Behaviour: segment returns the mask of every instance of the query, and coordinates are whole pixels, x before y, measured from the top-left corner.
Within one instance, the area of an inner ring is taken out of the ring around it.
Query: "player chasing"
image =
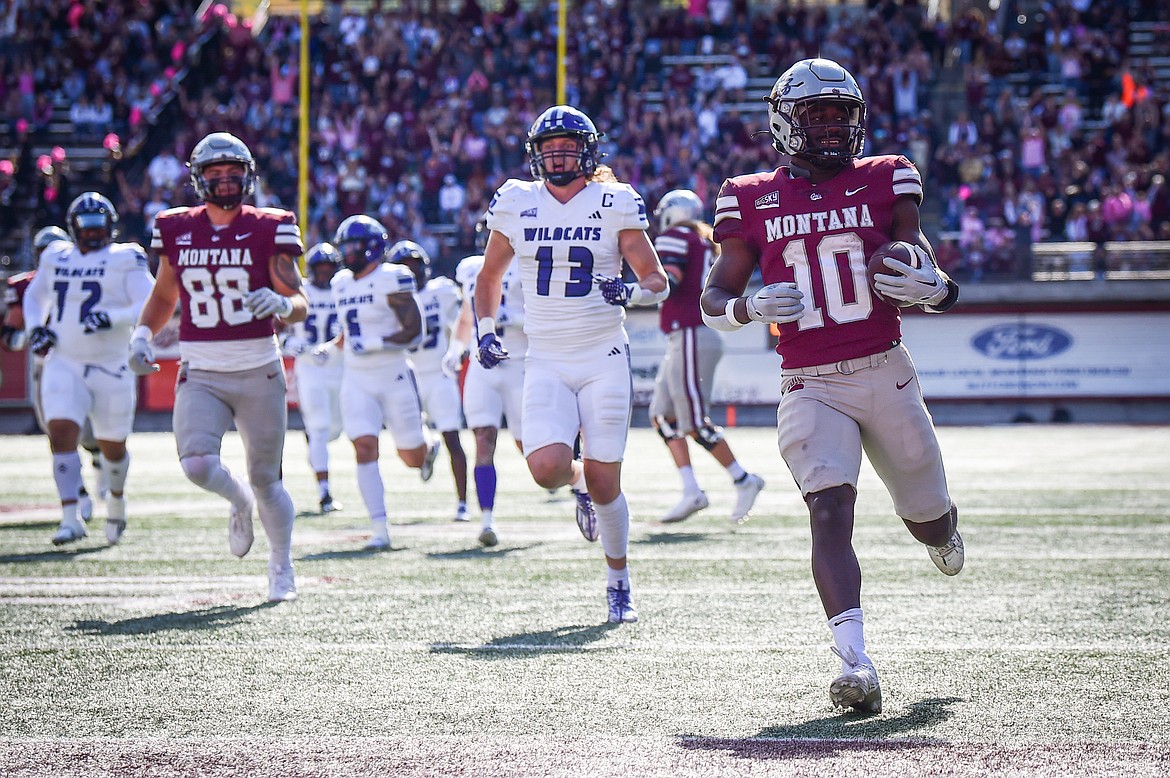
[[[812,572],[842,669],[829,686],[831,704],[870,713],[881,712],[882,698],[877,672],[866,648],[860,602],[861,572],[852,544],[857,483],[863,450],[892,497],[896,512],[943,573],[956,576],[964,565],[964,547],[946,480],[940,448],[908,351],[902,344],[898,306],[916,305],[935,313],[949,310],[957,300],[959,287],[937,268],[918,216],[923,194],[920,172],[902,156],[862,157],[866,104],[853,76],[833,60],[813,59],[798,62],[780,76],[768,97],[768,122],[774,148],[791,160],[776,170],[727,179],[716,202],[715,237],[722,248],[702,296],[703,321],[718,330],[732,331],[754,321],[778,324],[783,392],[777,415],[779,449],[809,508],[812,539]],[[894,275],[882,275],[872,290],[867,281],[867,258],[891,239],[914,243],[922,261],[919,270],[891,258],[884,261]],[[742,296],[757,265],[765,285],[752,295]]]
[[[332,278],[331,287],[342,331],[338,338],[314,349],[314,355],[324,355],[337,348],[344,348],[341,406],[344,431],[354,446],[359,491],[370,517],[373,535],[364,548],[371,552],[391,549],[384,484],[379,468],[379,436],[383,427],[389,428],[400,458],[408,467],[419,469],[423,481],[430,480],[440,440],[429,440],[424,426],[418,388],[407,358],[407,350],[418,343],[422,335],[421,313],[414,296],[415,278],[405,266],[385,263],[390,240],[385,227],[371,217],[356,214],[345,219],[338,227],[333,241],[342,257],[343,269]]]
[[[496,193],[488,209],[487,224],[491,230],[474,297],[477,316],[478,360],[488,370],[509,358],[497,332],[503,278],[515,257],[525,291],[525,333],[529,338],[523,393],[523,447],[529,469],[537,483],[548,490],[568,484],[578,496],[578,526],[589,541],[600,537],[607,564],[608,622],[636,622],[627,563],[630,515],[621,486],[621,470],[632,408],[632,384],[628,339],[623,325],[625,305],[655,305],[667,296],[667,279],[646,233],[649,225],[643,200],[629,185],[618,182],[608,167],[599,165],[599,134],[590,117],[570,106],[554,106],[541,113],[532,125],[525,145],[534,181],[507,180]],[[639,281],[628,285],[620,279],[623,256]],[[574,460],[573,446],[580,432],[583,461]]]
[[[313,348],[333,339],[340,332],[330,281],[341,266],[340,254],[331,243],[319,243],[310,248],[304,256],[308,277],[303,289],[309,306],[305,320],[287,327],[281,339],[281,347],[284,353],[295,358],[294,365],[298,402],[307,438],[309,462],[316,478],[320,511],[325,514],[343,509],[342,505],[333,499],[329,479],[329,443],[339,438],[342,430],[340,410],[341,356],[334,350],[314,355]]]
[[[678,523],[709,506],[709,499],[698,483],[690,459],[687,436],[708,452],[726,469],[736,490],[736,500],[729,517],[734,526],[745,522],[765,482],[760,476],[745,471],[732,452],[721,428],[710,421],[708,398],[723,351],[722,337],[703,325],[699,300],[714,254],[710,226],[703,221],[703,203],[693,191],[674,190],[663,195],[655,209],[659,232],[654,244],[670,284],[670,294],[659,311],[660,327],[667,337],[667,351],[657,376],[650,406],[651,423],[666,444],[683,482],[684,494],[678,503],[662,518],[662,523]]]
[[[229,501],[229,548],[241,559],[248,553],[254,541],[253,510],[257,510],[269,543],[269,602],[293,601],[298,597],[290,550],[296,508],[282,482],[281,468],[287,424],[286,383],[274,331],[276,318],[289,325],[306,318],[307,306],[296,262],[304,250],[294,213],[278,208],[258,208],[242,203],[256,185],[255,161],[246,143],[227,132],[212,132],[195,145],[189,161],[191,182],[202,206],[171,208],[157,215],[151,245],[159,254],[158,278],[130,343],[130,368],[142,376],[157,370],[150,341],[167,324],[178,305],[180,316],[179,346],[181,362],[176,383],[173,425],[181,467],[190,482]],[[222,439],[234,421],[244,446],[248,480],[237,477],[221,461]]]
[[[453,375],[443,370],[443,359],[448,350],[451,330],[459,314],[462,298],[458,286],[449,277],[431,277],[431,260],[425,250],[414,241],[399,241],[389,249],[388,262],[405,266],[414,276],[417,290],[415,296],[422,315],[422,339],[409,353],[408,358],[416,379],[425,416],[441,436],[448,453],[458,502],[453,520],[460,522],[468,521],[466,502],[467,496],[467,459],[458,433],[464,424],[458,383]]]
[[[136,243],[115,243],[119,217],[112,203],[98,192],[85,192],[68,206],[67,225],[72,242],[56,241],[43,252],[38,271],[25,291],[23,306],[29,351],[45,357],[40,386],[40,401],[53,457],[53,471],[62,507],[62,521],[51,542],[61,546],[88,536],[77,507],[82,480],[78,443],[85,420],[91,421],[103,468],[109,479],[105,533],[109,545],[119,544],[128,523],[124,491],[130,460],[126,442],[132,427],[136,404],[136,382],[124,359],[131,331],[154,283],[144,249]]]
[[[524,359],[507,359],[489,370],[477,359],[468,361],[463,394],[463,407],[468,426],[473,432],[476,444],[474,478],[482,522],[477,542],[486,547],[493,547],[499,543],[494,519],[497,476],[494,460],[499,431],[505,418],[514,441],[522,453],[522,420],[524,369]],[[526,354],[528,341],[524,331],[524,295],[517,263],[514,257],[500,279],[501,294],[496,314],[496,335],[502,348],[512,354]],[[448,351],[444,358],[444,370],[456,374],[470,340],[474,321],[472,301],[484,259],[483,254],[465,257],[456,267],[456,280],[464,290],[464,300]]]

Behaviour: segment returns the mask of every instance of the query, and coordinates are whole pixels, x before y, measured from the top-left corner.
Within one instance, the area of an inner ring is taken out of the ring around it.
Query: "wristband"
[[[154,333],[149,326],[139,324],[134,330],[131,335],[131,340],[142,339],[149,343],[152,341]]]
[[[481,317],[477,324],[477,333],[479,338],[481,338],[488,333],[495,334],[497,325],[495,317]]]
[[[749,322],[740,322],[736,317],[734,313],[734,305],[741,298],[737,297],[729,299],[725,308],[725,316],[730,323],[737,327],[747,326],[745,325]],[[749,312],[749,319],[750,317],[750,298],[748,298]]]

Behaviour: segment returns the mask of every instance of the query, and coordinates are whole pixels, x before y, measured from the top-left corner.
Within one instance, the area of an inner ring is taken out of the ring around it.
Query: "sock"
[[[130,456],[128,451],[124,458],[118,461],[112,461],[103,454],[101,457],[102,466],[101,471],[108,479],[108,488],[111,493],[119,495],[123,493],[128,471],[128,467],[130,462]]]
[[[619,570],[616,570],[607,566],[607,588],[613,588],[624,587],[628,592],[630,589],[628,566]]]
[[[685,465],[677,469],[682,480],[685,494],[695,494],[701,490],[694,473],[693,466],[689,465]]]
[[[283,486],[283,482],[279,480],[263,487],[253,486],[258,514],[269,543],[269,565],[279,568],[291,567],[291,541],[295,516],[295,509],[291,498]]]
[[[570,481],[569,486],[572,491],[579,493],[583,493],[587,491],[587,487],[583,467],[578,475],[574,479]]]
[[[851,649],[860,664],[872,664],[865,647],[862,609],[854,607],[828,619],[828,624],[832,634],[835,646],[843,655],[848,655]],[[851,669],[843,663],[842,667],[843,672]]]
[[[739,464],[737,460],[734,460],[725,468],[734,482],[739,483],[747,474],[743,467]]]
[[[481,510],[481,528],[485,530],[494,529],[493,511],[491,509]]]
[[[384,487],[377,460],[370,462],[357,464],[357,477],[359,489],[372,521],[376,522],[380,521],[385,522],[387,518],[385,502]]]
[[[630,519],[628,507],[624,494],[619,492],[617,499],[607,504],[600,504],[594,501],[594,507],[600,532],[600,541],[604,552],[607,557],[614,559],[627,557]]]
[[[493,509],[497,482],[497,474],[494,465],[476,465],[473,472],[478,502],[481,511],[487,514],[491,513]]]
[[[75,504],[82,487],[81,468],[81,461],[78,453],[74,451],[65,453],[56,453],[52,455],[54,477],[58,491],[59,497],[62,502],[71,501]]]
[[[319,500],[325,499],[323,498],[330,493],[330,487],[328,478],[318,481],[318,496]]]
[[[328,470],[328,448],[329,436],[328,431],[316,431],[308,435],[308,456],[311,469],[315,472],[324,472]]]
[[[111,495],[107,499],[106,503],[107,509],[107,521],[126,520],[126,502],[124,497]]]

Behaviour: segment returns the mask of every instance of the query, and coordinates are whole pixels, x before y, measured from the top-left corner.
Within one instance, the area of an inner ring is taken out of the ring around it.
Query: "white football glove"
[[[363,335],[352,338],[346,338],[349,345],[353,354],[360,355],[386,350],[387,346],[384,337],[380,335]]]
[[[310,356],[314,364],[319,366],[323,366],[327,364],[331,357],[335,347],[331,341],[315,346],[310,352]]]
[[[281,345],[285,353],[291,356],[300,356],[309,350],[310,345],[307,340],[294,334],[289,334],[283,338]]]
[[[912,305],[931,305],[942,301],[947,296],[947,286],[931,259],[921,247],[915,245],[914,248],[920,260],[921,268],[915,268],[892,257],[885,257],[884,265],[898,275],[878,274],[874,276],[873,286],[883,297],[895,301]]]
[[[292,300],[267,287],[261,287],[250,292],[244,296],[243,301],[244,307],[251,312],[256,320],[271,316],[286,317],[291,314],[294,308]]]
[[[790,323],[799,319],[804,311],[803,294],[791,281],[766,285],[760,289],[747,300],[747,310],[749,318],[754,321],[781,324]]]
[[[130,353],[128,364],[132,372],[140,376],[149,375],[160,370],[159,365],[154,362],[153,351],[147,339],[139,337],[131,340],[129,346]]]
[[[441,363],[441,368],[444,374],[450,377],[456,377],[462,365],[463,359],[467,352],[467,345],[453,338],[447,351],[442,358]]]

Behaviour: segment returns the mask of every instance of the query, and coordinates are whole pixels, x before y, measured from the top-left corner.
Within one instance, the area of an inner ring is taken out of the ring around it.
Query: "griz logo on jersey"
[[[792,215],[778,216],[765,221],[767,241],[771,242],[796,235],[808,235],[813,233],[860,227],[873,227],[874,223],[867,205]]]
[[[102,277],[105,275],[105,268],[104,267],[78,268],[54,267],[54,277],[69,278],[79,278]]]
[[[251,266],[253,262],[250,250],[246,248],[212,248],[208,249],[180,249],[177,259],[178,266]]]
[[[525,241],[600,241],[603,233],[600,227],[579,227],[540,227],[524,228]]]
[[[373,303],[375,299],[375,295],[369,293],[350,297],[345,297],[339,300],[337,304],[340,306],[350,306],[368,304]]]

